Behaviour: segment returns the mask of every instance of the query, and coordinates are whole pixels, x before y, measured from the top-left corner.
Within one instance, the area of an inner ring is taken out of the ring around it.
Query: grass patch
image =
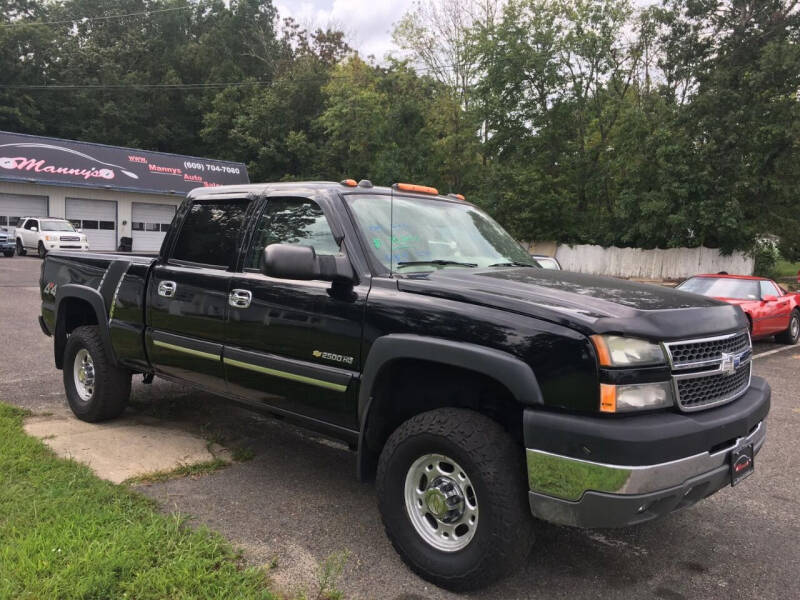
[[[773,270],[773,274],[776,278],[789,277],[796,277],[798,272],[800,269],[800,263],[796,262],[790,262],[779,258]]]
[[[203,476],[218,470],[230,464],[229,462],[219,458],[214,459],[200,463],[181,465],[173,469],[168,470],[156,471],[139,475],[125,480],[124,484],[138,484],[145,483],[149,484],[161,482],[171,479],[185,477],[198,477]]]
[[[184,517],[160,514],[155,504],[125,487],[100,480],[85,466],[55,457],[40,441],[25,435],[22,429],[23,411],[0,403],[0,598],[31,599],[135,598],[139,600],[203,598],[272,599],[264,571],[241,566],[237,555],[225,540],[204,528],[195,530],[184,526]]]

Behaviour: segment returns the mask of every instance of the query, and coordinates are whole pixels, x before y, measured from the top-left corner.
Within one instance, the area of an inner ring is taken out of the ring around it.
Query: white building
[[[16,225],[17,218],[25,216],[46,216],[67,218],[86,234],[92,250],[103,251],[117,250],[124,238],[131,238],[134,252],[153,252],[158,250],[176,209],[188,191],[196,187],[243,183],[250,183],[244,164],[200,158],[4,132],[0,132],[0,225]]]

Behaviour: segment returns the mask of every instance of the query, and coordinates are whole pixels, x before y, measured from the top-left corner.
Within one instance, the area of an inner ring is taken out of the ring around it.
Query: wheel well
[[[362,479],[371,479],[375,473],[378,457],[387,439],[398,426],[417,414],[439,408],[450,407],[467,408],[485,415],[499,423],[521,444],[523,439],[522,428],[522,407],[506,386],[491,377],[468,369],[425,360],[411,359],[399,359],[391,362],[381,369],[374,385],[360,450],[362,460],[360,471]]]
[[[89,302],[80,298],[69,297],[62,299],[59,305],[56,321],[56,330],[54,336],[54,347],[56,367],[61,369],[63,365],[63,354],[68,334],[78,327],[86,325],[98,325],[97,316],[93,307]]]

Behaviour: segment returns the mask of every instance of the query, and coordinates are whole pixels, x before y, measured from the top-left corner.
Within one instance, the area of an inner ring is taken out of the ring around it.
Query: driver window
[[[32,230],[34,227],[38,229],[38,221],[31,219],[29,219],[26,223],[24,227],[24,229],[28,230]]]
[[[761,299],[768,295],[777,296],[781,296],[781,294],[772,282],[761,280],[760,285]]]
[[[336,255],[340,253],[340,248],[336,242],[324,213],[317,203],[305,198],[268,198],[266,206],[259,218],[244,267],[250,269],[258,269],[266,246],[276,243],[313,246],[317,255]]]

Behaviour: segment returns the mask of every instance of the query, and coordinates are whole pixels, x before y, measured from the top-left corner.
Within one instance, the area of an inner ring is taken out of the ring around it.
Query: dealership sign
[[[250,183],[244,164],[116,147],[90,143],[0,132],[0,180],[12,180],[37,183],[88,186],[156,193],[175,193],[184,194],[194,188],[233,184]]]

